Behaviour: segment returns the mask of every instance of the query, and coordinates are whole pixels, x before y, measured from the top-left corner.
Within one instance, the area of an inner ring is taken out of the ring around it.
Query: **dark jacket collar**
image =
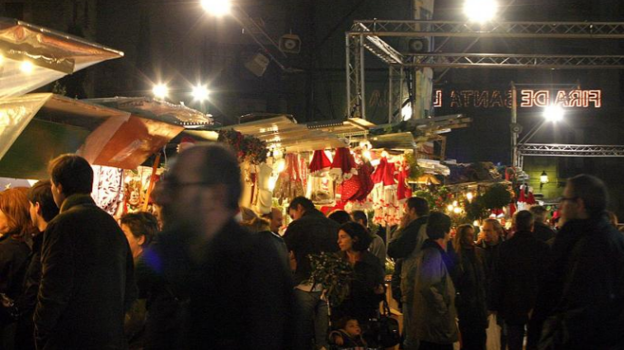
[[[429,249],[429,248],[438,250],[440,253],[443,261],[446,267],[450,274],[454,269],[454,264],[451,257],[450,256],[445,249],[444,249],[435,241],[428,238],[424,241],[422,246],[422,250]]]
[[[325,218],[325,215],[320,211],[316,209],[312,209],[314,210],[307,210],[303,213],[302,218],[304,217],[308,217],[312,218],[313,217],[321,217]]]
[[[571,220],[565,223],[560,232],[566,234],[581,235],[588,234],[591,232],[601,231],[607,228],[611,225],[609,221],[606,213],[605,213],[586,219],[577,219]]]
[[[406,230],[408,227],[419,226],[427,222],[428,218],[427,214],[426,216],[422,216],[416,219],[411,221],[406,227]]]
[[[62,204],[60,210],[60,214],[74,207],[78,206],[87,205],[96,206],[96,204],[92,198],[89,194],[75,194],[66,198]]]

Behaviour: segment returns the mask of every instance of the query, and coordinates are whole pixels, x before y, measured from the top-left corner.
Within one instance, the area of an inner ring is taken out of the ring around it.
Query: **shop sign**
[[[601,108],[602,104],[601,90],[531,90],[526,89],[517,91],[519,108],[545,107],[551,105],[559,105],[565,108]],[[434,107],[465,108],[512,108],[512,95],[511,90],[451,90],[447,93],[443,90],[437,89],[434,94]]]

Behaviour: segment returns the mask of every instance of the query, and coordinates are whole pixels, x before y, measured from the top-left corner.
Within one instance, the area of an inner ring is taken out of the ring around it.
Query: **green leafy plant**
[[[350,264],[342,257],[339,254],[323,252],[318,255],[309,255],[312,271],[310,278],[305,282],[312,284],[321,284],[327,299],[331,305],[339,305],[350,294],[350,287],[354,272]]]
[[[488,188],[484,193],[482,197],[482,201],[483,205],[486,209],[498,209],[502,208],[510,203],[511,198],[511,194],[508,189],[506,185],[497,184]]]

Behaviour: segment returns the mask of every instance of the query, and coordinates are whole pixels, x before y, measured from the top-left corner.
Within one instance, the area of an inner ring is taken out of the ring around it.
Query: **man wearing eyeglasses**
[[[546,271],[543,277],[538,295],[537,304],[529,328],[529,340],[526,349],[535,349],[539,338],[538,349],[624,349],[624,256],[624,237],[609,222],[605,211],[608,204],[608,190],[600,179],[587,175],[579,175],[568,180],[560,202],[562,226],[554,241]]]
[[[181,343],[176,349],[287,349],[292,301],[292,287],[291,278],[272,242],[243,229],[234,219],[237,212],[242,189],[240,168],[236,157],[230,150],[218,145],[194,146],[182,152],[163,181],[157,199],[162,208],[165,228],[156,251],[147,252],[146,261],[151,261],[154,269],[162,272],[172,287],[172,292],[181,299],[188,300],[188,308],[182,323],[186,329]]]

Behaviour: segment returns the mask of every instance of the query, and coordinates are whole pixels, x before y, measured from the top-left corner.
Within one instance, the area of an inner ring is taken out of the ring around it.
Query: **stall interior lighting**
[[[29,61],[23,61],[20,66],[20,69],[23,73],[30,74],[34,71],[34,65]]]

